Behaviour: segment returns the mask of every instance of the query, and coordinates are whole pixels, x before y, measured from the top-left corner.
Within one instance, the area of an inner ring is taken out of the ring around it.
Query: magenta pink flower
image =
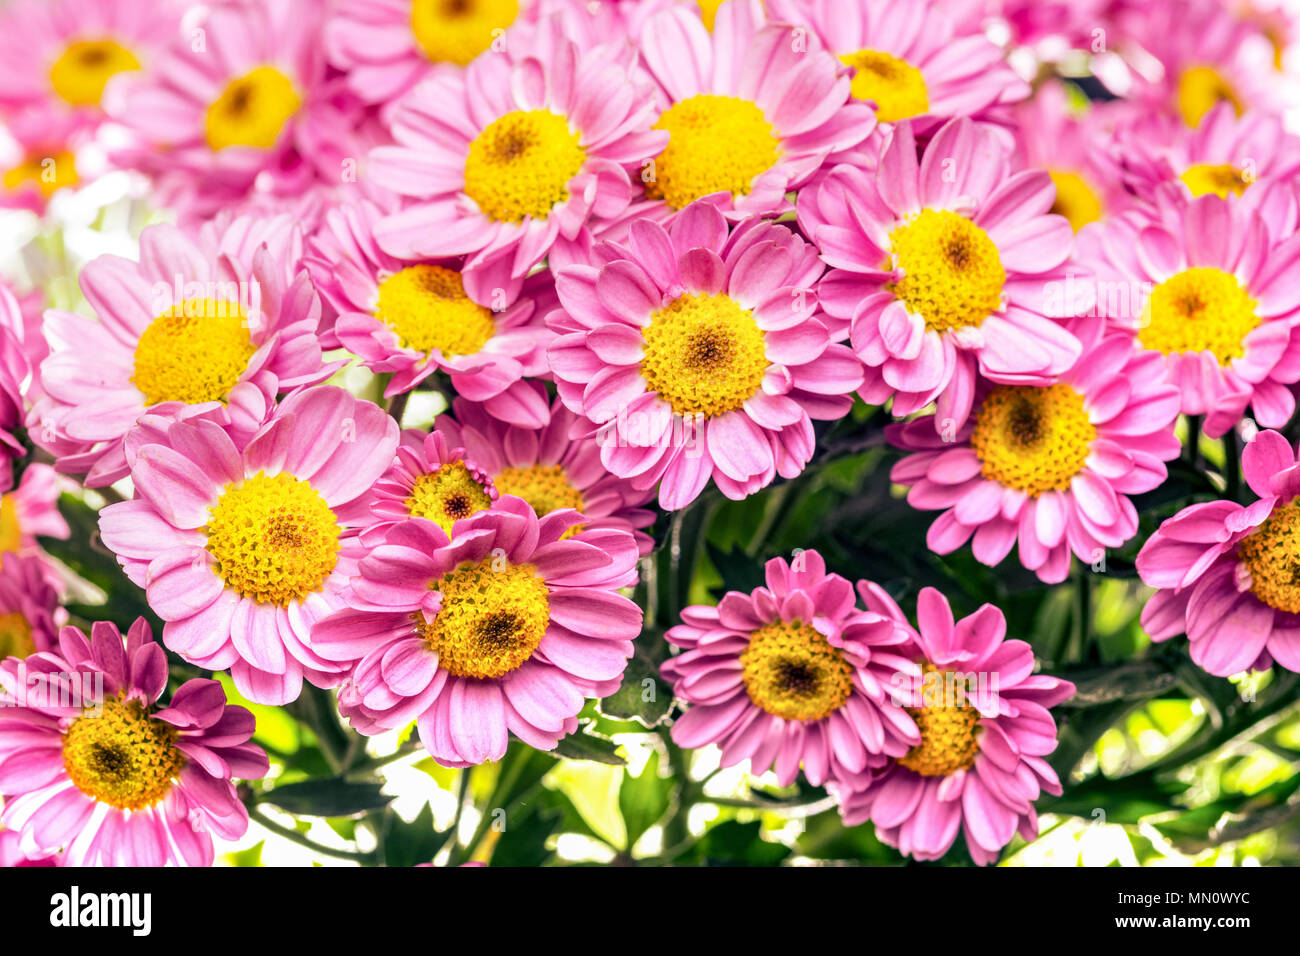
[[[538,428],[546,421],[547,408],[522,379],[526,376],[545,376],[548,372],[545,351],[553,336],[541,319],[555,304],[553,285],[548,273],[514,283],[506,290],[482,286],[483,273],[461,272],[458,261],[402,261],[383,252],[374,241],[374,230],[386,213],[374,202],[337,206],[327,213],[306,262],[323,296],[338,313],[333,332],[341,345],[360,357],[374,373],[392,373],[385,396],[409,391],[438,369],[447,373],[457,394],[486,403],[496,415],[523,426]]]
[[[738,500],[771,483],[777,474],[794,478],[813,456],[812,418],[835,419],[847,414],[862,368],[842,340],[844,326],[821,315],[816,300],[822,266],[814,249],[782,225],[751,219],[729,232],[721,211],[707,203],[696,203],[673,220],[667,230],[653,222],[633,223],[628,246],[603,243],[593,252],[593,264],[568,266],[557,273],[557,291],[563,308],[547,318],[559,337],[549,350],[560,396],[569,408],[600,426],[601,458],[607,469],[642,490],[660,483],[659,502],[667,510],[679,509],[694,500],[711,478],[725,495]]]
[[[202,415],[164,425],[162,440],[133,449],[132,477],[137,499],[105,507],[99,518],[104,543],[117,554],[129,578],[146,589],[150,607],[166,622],[163,639],[167,647],[191,662],[211,670],[229,670],[241,694],[258,703],[278,705],[298,698],[304,678],[322,688],[339,682],[343,668],[313,651],[309,635],[314,622],[342,606],[340,595],[363,552],[355,531],[369,522],[364,496],[393,462],[399,427],[382,410],[335,387],[322,386],[294,392],[250,440]]]
[[[10,657],[24,658],[36,653],[55,649],[58,630],[68,615],[58,604],[58,594],[49,581],[47,568],[38,558],[9,555],[0,560],[0,660]]]
[[[0,131],[0,208],[27,210],[39,216],[44,214],[55,195],[66,189],[74,189],[93,180],[103,171],[106,164],[101,150],[96,150],[93,143],[94,128],[88,126],[81,114],[60,112],[53,115],[36,107],[28,107],[20,111],[5,115]]]
[[[1038,836],[1034,803],[1043,791],[1058,795],[1062,792],[1057,775],[1044,758],[1057,747],[1056,725],[1048,709],[1073,695],[1074,685],[1062,679],[1034,673],[1033,649],[1021,640],[1005,640],[1006,622],[1002,611],[989,603],[957,622],[945,597],[933,588],[922,589],[917,602],[918,628],[913,631],[895,602],[879,586],[863,581],[857,587],[868,609],[893,620],[911,633],[910,653],[924,672],[908,686],[897,688],[919,728],[922,742],[884,768],[844,778],[833,785],[846,825],[872,820],[878,838],[917,860],[936,860],[946,854],[961,829],[971,856],[978,865],[992,864],[1018,831],[1028,841]]]
[[[251,381],[269,395],[325,380],[341,365],[324,365],[316,332],[321,316],[320,301],[302,265],[302,235],[289,216],[259,220],[246,217],[208,224],[194,239],[170,224],[153,226],[142,232],[139,263],[109,255],[98,257],[83,268],[79,284],[98,321],[58,310],[48,310],[44,327],[52,350],[39,369],[45,397],[36,405],[40,444],[57,454],[60,471],[87,475],[87,486],[110,485],[128,472],[121,440],[147,408],[177,413],[186,405],[220,408],[239,384]]]
[[[32,368],[24,342],[24,320],[18,301],[7,287],[0,285],[0,488],[7,489],[13,486],[13,460],[25,456],[28,450],[18,434],[27,417],[26,397],[32,381]]]
[[[750,773],[761,774],[773,767],[782,786],[790,786],[801,768],[811,784],[885,765],[888,757],[901,757],[922,741],[916,724],[891,698],[890,688],[920,677],[920,668],[904,654],[910,634],[889,618],[856,609],[852,585],[839,575],[826,573],[824,561],[816,551],[803,551],[789,564],[782,558],[772,558],[766,565],[766,585],[748,594],[729,592],[716,607],[691,605],[682,612],[683,623],[666,631],[667,641],[683,650],[663,664],[662,672],[679,699],[691,705],[672,727],[672,739],[684,748],[720,745],[722,767],[750,760]]]
[[[464,767],[502,758],[511,733],[532,747],[552,751],[563,736],[574,731],[585,699],[600,699],[616,690],[642,623],[642,610],[617,591],[636,582],[637,545],[631,535],[618,529],[588,530],[565,537],[581,517],[567,508],[539,518],[524,500],[505,495],[492,507],[458,523],[451,541],[434,522],[418,517],[390,528],[385,541],[361,560],[348,597],[353,606],[317,622],[312,637],[315,652],[356,669],[339,691],[340,709],[359,732],[369,735],[417,722],[420,739],[431,755],[445,766]]]
[[[247,812],[237,796],[231,778],[260,779],[269,770],[266,754],[250,741],[255,719],[245,708],[228,705],[221,685],[215,680],[190,680],[175,691],[166,707],[157,706],[168,679],[166,656],[142,617],[124,638],[111,622],[94,623],[91,638],[72,626],[61,631],[58,650],[0,664],[0,695],[9,694],[10,705],[0,709],[0,790],[9,795],[0,823],[19,834],[18,851],[34,859],[62,851],[62,863],[73,866],[114,866],[211,865],[214,858],[213,836],[237,840],[247,830]]]
[[[30,462],[25,468],[17,487],[0,496],[0,562],[8,554],[24,556],[43,556],[44,552],[38,542],[39,537],[66,539],[70,536],[69,526],[58,509],[58,497],[71,483],[59,477],[49,465]]]
[[[1052,385],[979,385],[973,416],[961,428],[943,433],[928,416],[886,428],[889,441],[910,453],[891,468],[891,481],[910,487],[907,501],[915,508],[944,511],[930,527],[925,543],[934,552],[947,555],[971,540],[975,558],[992,567],[1001,562],[1019,540],[1019,561],[1046,582],[1055,584],[1067,578],[1071,553],[1092,566],[1138,533],[1137,513],[1128,496],[1152,490],[1167,478],[1164,462],[1178,456],[1181,446],[1173,431],[1179,408],[1179,392],[1163,381],[1158,357],[1134,348],[1131,337],[1115,333],[1102,341],[1099,327],[1084,335],[1084,356]]]
[[[868,369],[860,394],[871,405],[893,399],[893,415],[903,418],[938,400],[938,422],[951,419],[958,428],[970,413],[977,373],[1001,384],[1027,384],[1061,374],[1080,357],[1078,340],[1049,316],[1053,309],[1045,290],[1066,274],[1073,243],[1069,221],[1050,213],[1055,192],[1049,175],[1040,169],[1011,173],[1010,155],[993,133],[965,118],[949,122],[934,135],[919,163],[911,124],[897,123],[875,174],[843,164],[800,197],[799,222],[832,268],[820,286],[823,308],[836,319],[852,322],[852,345]]]
[[[1247,506],[1224,500],[1191,505],[1163,523],[1139,552],[1136,566],[1144,582],[1158,589],[1142,611],[1142,626],[1156,642],[1186,632],[1193,661],[1213,675],[1228,676],[1249,669],[1266,669],[1273,660],[1289,670],[1300,672],[1300,592],[1294,571],[1300,559],[1296,543],[1300,517],[1300,473],[1292,446],[1278,432],[1261,431],[1247,445],[1242,456],[1243,474],[1258,500]]]
[[[20,846],[21,840],[20,834],[14,831],[6,830],[0,830],[0,868],[17,867],[44,867],[59,866],[61,859],[58,855],[37,852],[34,856],[29,856],[23,852]]]

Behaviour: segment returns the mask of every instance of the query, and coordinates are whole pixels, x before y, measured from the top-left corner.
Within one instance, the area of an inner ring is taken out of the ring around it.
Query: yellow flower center
[[[1072,477],[1083,468],[1097,433],[1084,408],[1083,397],[1068,385],[1060,383],[1044,387],[1024,386],[995,386],[979,409],[970,443],[982,463],[982,476],[1035,497],[1047,491],[1068,489]]]
[[[580,133],[573,131],[565,117],[546,110],[513,111],[496,119],[471,142],[465,166],[465,193],[474,201],[485,216],[497,221],[518,223],[527,217],[546,218],[554,207],[570,198],[568,182],[581,171],[587,154],[580,144]]]
[[[1277,610],[1289,613],[1300,613],[1300,502],[1293,500],[1288,504],[1274,509],[1270,517],[1238,544],[1238,556],[1251,573],[1252,582],[1251,590],[1262,602]]]
[[[65,148],[49,155],[31,154],[19,164],[5,171],[3,177],[3,187],[12,192],[28,182],[34,182],[46,199],[59,189],[74,186],[79,182],[74,155]]]
[[[50,80],[56,94],[69,104],[76,106],[98,105],[108,80],[117,73],[139,69],[141,64],[132,52],[112,39],[74,40],[56,60],[50,70]]]
[[[439,666],[458,677],[484,679],[499,678],[522,666],[538,647],[549,625],[548,589],[532,564],[510,565],[491,557],[481,562],[462,564],[430,585],[431,589],[441,592],[441,608],[431,623],[417,613],[417,631],[439,658]]]
[[[1166,354],[1210,351],[1222,366],[1228,366],[1233,359],[1244,355],[1244,338],[1261,322],[1255,311],[1256,304],[1234,275],[1212,267],[1195,267],[1176,274],[1155,287],[1144,310],[1143,321],[1138,336],[1144,348],[1159,351]]]
[[[251,340],[246,313],[239,304],[215,299],[188,299],[155,318],[141,335],[135,352],[134,371],[130,381],[144,394],[147,406],[171,400],[192,404],[224,400],[240,379],[256,349]]]
[[[887,287],[910,311],[923,317],[928,330],[940,332],[967,326],[978,326],[986,317],[1000,308],[1006,275],[994,243],[980,227],[957,213],[926,208],[893,229],[889,236],[891,251],[905,276]]]
[[[748,195],[757,177],[773,167],[780,158],[780,141],[774,128],[756,104],[748,100],[722,95],[698,94],[673,105],[661,115],[653,128],[671,133],[668,144],[655,161],[653,180],[646,184],[646,194],[652,198],[663,199],[674,209],[681,209],[703,196],[725,191],[735,196]]]
[[[1217,70],[1209,66],[1195,66],[1184,71],[1179,78],[1177,88],[1177,105],[1180,113],[1188,126],[1197,127],[1206,113],[1220,101],[1230,101],[1239,116],[1243,111],[1243,104],[1232,87]]]
[[[17,502],[12,495],[0,496],[0,555],[7,553],[19,551],[22,545],[22,534],[18,516]]]
[[[942,707],[928,702],[926,706],[906,709],[917,724],[922,738],[921,743],[913,747],[898,761],[901,765],[923,776],[944,776],[972,767],[978,752],[977,727],[980,716],[977,710],[963,700],[948,700],[945,695]],[[949,672],[940,671],[927,661],[923,666],[924,674],[938,674],[946,685],[950,676]]]
[[[318,492],[306,481],[284,473],[269,477],[261,472],[239,484],[226,484],[216,504],[209,508],[212,517],[204,529],[208,535],[207,550],[216,560],[215,571],[230,589],[259,603],[286,606],[318,590],[336,566],[339,549],[340,526],[335,515]]]
[[[808,625],[798,621],[788,622],[777,620],[752,633],[748,647],[740,654],[743,683],[752,702],[769,714],[789,720],[814,721],[827,717],[845,703],[852,691],[852,670],[838,649],[830,645],[824,636]]]
[[[70,780],[87,796],[121,810],[140,810],[157,804],[167,795],[187,760],[175,746],[179,734],[174,727],[151,717],[139,701],[119,700],[104,701],[101,715],[88,713],[72,722],[63,738],[63,759]]]
[[[285,124],[301,107],[301,99],[292,82],[284,73],[271,66],[261,66],[230,82],[218,99],[209,106],[205,120],[205,135],[209,147],[215,151],[234,146],[243,146],[268,149],[275,145]]]
[[[563,467],[559,464],[549,465],[537,464],[523,468],[506,467],[492,479],[500,494],[517,496],[525,500],[540,518],[555,510],[569,508],[582,512],[584,505],[582,494],[570,483]],[[562,535],[562,539],[569,538],[583,531],[584,525],[573,525]]]
[[[518,0],[413,0],[411,12],[411,29],[420,48],[429,60],[465,66],[491,46],[493,41],[516,20],[519,12]]]
[[[1049,174],[1056,187],[1057,196],[1051,212],[1065,217],[1076,232],[1085,225],[1099,220],[1102,215],[1102,204],[1098,194],[1083,177],[1076,173],[1064,170],[1050,170]]]
[[[492,311],[475,302],[465,293],[461,273],[440,266],[420,264],[405,268],[380,282],[376,316],[397,334],[403,346],[422,352],[440,351],[445,356],[474,354],[480,350],[496,332]]]
[[[923,73],[909,63],[886,52],[865,49],[857,52],[843,55],[839,59],[855,71],[851,84],[852,95],[858,99],[875,102],[877,118],[885,122],[893,122],[925,114],[929,109],[928,93]]]
[[[751,312],[726,295],[708,295],[687,293],[652,313],[650,324],[643,330],[644,354],[640,368],[647,389],[660,395],[679,415],[703,414],[714,417],[738,408],[759,390],[768,364],[765,352],[765,339]]]
[[[456,521],[490,507],[491,499],[482,486],[472,475],[461,460],[441,466],[437,471],[417,476],[412,492],[405,501],[409,514],[434,521],[449,537]]]
[[[0,613],[0,660],[10,657],[24,658],[34,653],[36,649],[31,627],[25,616],[19,612]]]
[[[1212,165],[1208,164],[1197,164],[1188,168],[1180,177],[1195,198],[1210,193],[1226,199],[1229,194],[1240,196],[1250,183],[1245,177],[1244,172],[1228,164]]]

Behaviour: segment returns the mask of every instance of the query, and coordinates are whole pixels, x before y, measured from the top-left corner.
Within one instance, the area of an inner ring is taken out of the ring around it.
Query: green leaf
[[[562,739],[551,755],[558,758],[593,761],[605,764],[621,766],[626,764],[626,759],[618,753],[618,746],[612,740],[580,730]]]
[[[761,824],[757,821],[742,823],[732,820],[718,824],[708,831],[679,861],[684,864],[736,866],[777,866],[791,855],[791,849],[780,844],[767,842],[761,839]]]
[[[619,807],[627,830],[626,850],[630,852],[642,835],[661,819],[670,807],[674,781],[659,775],[660,755],[654,750],[647,761],[639,777],[634,777],[625,772],[618,796]]]
[[[634,655],[626,668],[620,688],[599,703],[599,712],[606,716],[622,720],[634,720],[644,727],[653,728],[665,720],[672,706],[673,697],[671,685],[660,677],[659,665],[667,651],[667,643],[657,635],[650,635],[649,641],[644,636],[636,642]]]
[[[506,827],[494,847],[489,864],[494,867],[535,867],[543,865],[553,854],[545,844],[564,817],[562,809],[530,804],[525,814],[517,812],[510,817]]]
[[[435,829],[432,808],[427,802],[414,820],[408,823],[390,811],[385,817],[386,823],[383,844],[385,864],[390,867],[406,868],[431,862],[442,845],[442,839]]]
[[[294,814],[324,817],[343,817],[366,813],[387,807],[392,798],[382,794],[380,785],[375,783],[355,782],[336,779],[309,780],[277,787],[261,795],[261,802],[270,803]]]

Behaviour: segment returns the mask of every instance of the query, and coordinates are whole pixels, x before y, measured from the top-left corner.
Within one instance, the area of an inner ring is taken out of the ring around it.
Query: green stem
[[[410,392],[404,392],[392,397],[388,402],[387,407],[387,411],[390,416],[396,420],[400,428],[403,416],[409,397]]]
[[[532,752],[520,749],[512,752],[508,752],[502,763],[498,778],[470,841],[463,848],[453,845],[451,865],[457,865],[467,859],[471,859],[485,836],[493,820],[492,812],[509,793],[527,761],[528,755]]]
[[[332,857],[365,864],[373,862],[373,855],[357,851],[339,850],[319,844],[293,829],[284,826],[271,819],[260,809],[254,807],[249,810],[249,816],[266,829],[311,851]]]
[[[1236,501],[1240,498],[1241,476],[1240,451],[1236,429],[1230,429],[1223,437],[1225,464],[1226,497],[1230,500]]]
[[[1201,430],[1201,416],[1188,416],[1188,437],[1186,449],[1186,456],[1189,463],[1194,467],[1198,467],[1200,458],[1199,445]]]

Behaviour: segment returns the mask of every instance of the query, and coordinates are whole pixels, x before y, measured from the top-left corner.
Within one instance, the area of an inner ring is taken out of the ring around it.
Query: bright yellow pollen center
[[[31,627],[25,616],[19,612],[0,613],[0,660],[10,657],[24,658],[36,652]]]
[[[135,352],[134,369],[131,381],[144,395],[147,406],[170,400],[193,404],[224,400],[239,381],[256,349],[251,340],[247,317],[241,305],[215,299],[189,299],[155,318],[141,335]]]
[[[1083,177],[1076,173],[1064,170],[1050,170],[1049,174],[1056,188],[1056,199],[1051,212],[1065,217],[1076,232],[1089,223],[1097,221],[1102,217],[1102,204],[1098,194]]]
[[[28,182],[34,182],[42,195],[47,198],[59,189],[74,186],[79,182],[74,156],[69,150],[61,150],[48,155],[30,154],[22,163],[5,171],[3,175],[3,187],[12,192]]]
[[[455,676],[480,679],[500,678],[522,666],[540,645],[549,624],[548,589],[532,564],[494,566],[495,557],[480,562],[463,564],[431,584],[431,589],[441,592],[442,605],[431,623],[417,613],[417,631],[439,658],[439,666]]]
[[[96,105],[100,103],[106,84],[111,77],[121,72],[139,69],[141,64],[132,52],[112,39],[78,40],[69,44],[50,69],[50,80],[56,94],[69,104],[76,106]]]
[[[518,0],[414,0],[411,9],[411,29],[420,48],[429,60],[465,66],[490,47],[515,20],[519,12]]]
[[[652,198],[665,200],[672,208],[682,209],[699,198],[722,191],[739,197],[749,193],[756,178],[774,166],[781,156],[779,137],[758,106],[749,100],[724,95],[698,94],[673,105],[661,115],[653,128],[670,132],[669,143],[655,161],[653,179],[646,184],[646,194]]]
[[[759,390],[768,365],[764,335],[749,311],[727,296],[687,293],[652,313],[650,324],[643,330],[644,354],[640,369],[647,388],[668,402],[677,414],[717,416],[738,408]]]
[[[74,720],[64,735],[63,744],[64,764],[70,779],[87,796],[121,810],[138,810],[153,806],[165,798],[186,762],[185,758],[175,746],[178,734],[174,727],[149,716],[140,701],[115,699],[104,702],[101,715],[87,714]]]
[[[0,555],[19,551],[22,545],[22,533],[19,521],[16,501],[12,495],[0,496]]]
[[[494,121],[471,142],[465,166],[465,192],[488,218],[502,222],[520,222],[527,217],[545,219],[555,206],[570,199],[568,184],[581,170],[586,160],[586,152],[580,144],[580,133],[573,131],[565,117],[546,110],[508,112]]]
[[[500,494],[517,496],[525,500],[539,517],[561,509],[571,509],[581,512],[584,506],[583,496],[569,481],[563,466],[535,464],[524,468],[506,467],[492,479]],[[562,536],[563,540],[583,531],[583,525],[573,525]]]
[[[856,99],[874,101],[878,119],[885,122],[894,122],[925,114],[929,111],[928,91],[922,72],[902,59],[881,51],[866,49],[853,53],[840,56],[841,61],[855,70],[851,85],[852,94]]]
[[[288,77],[273,66],[261,66],[230,82],[218,99],[209,106],[205,119],[205,139],[212,150],[217,151],[230,147],[241,146],[268,149],[274,146],[287,122],[301,107],[301,98]]]
[[[440,266],[420,264],[405,268],[380,282],[376,316],[398,335],[402,346],[422,352],[437,350],[446,357],[478,353],[496,332],[492,311],[475,302],[466,294],[460,273]]]
[[[1024,386],[995,386],[979,409],[970,443],[982,463],[982,476],[1035,497],[1049,490],[1066,490],[1072,478],[1083,468],[1097,433],[1084,407],[1083,397],[1068,385],[1060,383],[1044,387]]]
[[[1187,169],[1180,178],[1195,198],[1210,193],[1226,199],[1229,193],[1240,197],[1250,183],[1242,171],[1228,164],[1211,165],[1207,164],[1196,164]]]
[[[923,776],[944,776],[972,767],[978,753],[977,728],[980,715],[974,707],[962,700],[945,701],[949,706],[937,706],[933,704],[907,710],[916,723],[923,741],[898,760],[901,765]],[[923,665],[924,674],[940,674],[947,685],[949,675],[928,662]]]
[[[852,691],[852,670],[838,649],[830,645],[824,636],[807,624],[777,620],[752,633],[748,647],[740,654],[743,683],[752,702],[767,713],[789,720],[814,721],[826,718],[845,703]]]
[[[1209,66],[1197,66],[1185,70],[1179,78],[1177,89],[1177,103],[1179,111],[1188,126],[1197,127],[1206,113],[1220,101],[1229,101],[1239,116],[1245,107],[1232,87],[1217,70]]]
[[[1238,544],[1238,556],[1250,572],[1252,580],[1251,591],[1263,602],[1274,609],[1289,613],[1300,613],[1300,502],[1293,499],[1290,503],[1274,509],[1270,517]]]
[[[286,606],[318,590],[338,563],[340,527],[335,515],[318,492],[308,482],[285,473],[269,476],[261,472],[239,484],[226,484],[216,504],[210,507],[211,518],[203,530],[208,534],[207,550],[216,559],[214,570],[230,589],[259,603]]]
[[[706,28],[711,31],[713,30],[718,10],[724,0],[696,0],[701,13],[701,18]]]
[[[926,208],[892,230],[889,237],[891,251],[904,277],[886,287],[913,312],[923,317],[928,330],[941,332],[967,326],[977,326],[1000,307],[1006,275],[994,243],[980,227],[957,213]]]
[[[1255,311],[1256,303],[1234,275],[1212,267],[1195,267],[1176,274],[1155,287],[1144,310],[1143,323],[1137,335],[1144,348],[1159,351],[1166,354],[1210,351],[1222,366],[1228,366],[1233,359],[1244,356],[1244,338],[1261,323]]]
[[[455,522],[490,507],[491,499],[482,486],[472,475],[463,462],[457,461],[444,465],[433,472],[417,476],[412,492],[405,502],[410,515],[432,520],[450,536]]]

